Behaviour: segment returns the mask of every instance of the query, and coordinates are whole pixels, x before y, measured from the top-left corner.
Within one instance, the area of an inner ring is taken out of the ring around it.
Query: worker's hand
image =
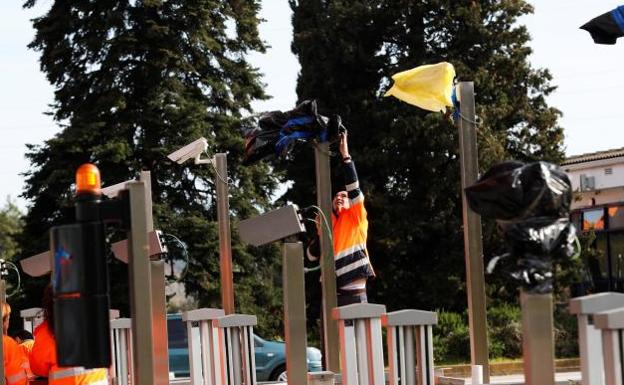
[[[339,150],[341,154],[343,159],[345,158],[349,158],[350,157],[348,148],[347,137],[347,133],[346,131],[343,133],[341,133],[340,138]]]
[[[321,218],[319,214],[317,213],[314,220],[316,224],[317,235],[320,237],[321,235]]]

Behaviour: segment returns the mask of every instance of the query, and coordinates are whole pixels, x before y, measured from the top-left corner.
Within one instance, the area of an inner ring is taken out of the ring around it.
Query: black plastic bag
[[[504,238],[511,251],[516,255],[525,255],[550,256],[555,259],[569,258],[575,254],[574,242],[576,234],[576,230],[570,222],[569,218],[562,218],[537,217],[519,221],[498,223],[504,234]]]
[[[595,44],[601,44],[612,45],[616,44],[617,39],[624,36],[624,27],[621,22],[624,17],[624,5],[622,5],[606,13],[599,15],[583,25],[579,28],[589,32]]]
[[[552,279],[553,275],[552,270],[553,261],[559,261],[572,257],[575,253],[574,243],[576,234],[576,230],[567,218],[537,217],[515,222],[498,222],[509,250],[503,257],[497,257],[490,261],[488,268],[488,273],[492,272],[494,268],[510,274],[520,285],[532,293],[541,294],[552,292],[553,288]]]
[[[484,216],[501,220],[516,220],[536,216],[566,216],[569,212],[572,197],[571,190],[571,184],[566,174],[555,165],[545,162],[538,162],[527,164],[511,161],[495,165],[474,184],[465,189],[467,200],[471,209]]]
[[[325,130],[327,126],[328,118],[318,114],[317,104],[315,100],[305,100],[298,105],[293,109],[285,112],[279,111],[272,111],[262,115],[258,122],[261,130],[281,130],[285,134],[289,134],[296,131],[307,131],[315,133],[319,133]]]
[[[468,203],[473,210],[483,216],[496,219],[503,234],[509,252],[502,256],[494,258],[487,267],[490,274],[495,266],[509,274],[531,293],[543,294],[552,292],[552,264],[575,255],[574,245],[576,231],[569,219],[569,212],[572,194],[570,181],[566,174],[554,165],[546,162],[537,162],[528,164],[512,161],[495,165],[474,184],[465,189]]]
[[[245,153],[242,165],[252,164],[266,157],[273,155],[286,160],[294,150],[298,144],[307,142],[315,138],[321,141],[333,141],[337,139],[340,133],[346,131],[338,114],[329,118],[318,113],[316,100],[306,100],[298,105],[295,109],[287,111],[273,111],[263,114],[258,120],[256,127],[245,130]]]
[[[242,163],[244,165],[252,164],[262,159],[275,153],[275,146],[279,138],[279,130],[263,130],[259,128],[252,129],[248,129],[245,138],[245,151]]]

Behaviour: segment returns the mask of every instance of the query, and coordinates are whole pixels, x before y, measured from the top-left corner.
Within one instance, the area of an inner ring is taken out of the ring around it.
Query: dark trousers
[[[367,295],[365,289],[361,290],[354,291],[344,290],[338,289],[337,294],[337,305],[338,307],[356,303],[367,303]]]

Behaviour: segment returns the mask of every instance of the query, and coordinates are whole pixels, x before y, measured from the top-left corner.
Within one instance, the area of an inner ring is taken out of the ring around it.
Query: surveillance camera
[[[206,160],[199,159],[202,153],[207,150],[208,146],[207,140],[203,137],[202,137],[172,153],[168,155],[168,158],[180,164],[185,162],[190,159],[195,159],[195,164],[202,163],[206,163]]]
[[[254,246],[258,246],[275,241],[300,233],[305,232],[305,227],[301,222],[302,220],[299,214],[299,209],[297,205],[288,205],[263,214],[259,216],[240,221],[238,224],[239,235],[243,241]]]
[[[166,253],[168,250],[165,244],[162,240],[162,230],[155,230],[148,233],[149,257],[155,256],[159,254]],[[111,250],[116,259],[125,263],[128,263],[128,241],[129,240],[125,239],[111,244]]]
[[[39,277],[49,273],[52,269],[52,261],[51,263],[53,257],[51,251],[46,251],[22,260],[20,262],[23,271],[27,274],[32,277]]]

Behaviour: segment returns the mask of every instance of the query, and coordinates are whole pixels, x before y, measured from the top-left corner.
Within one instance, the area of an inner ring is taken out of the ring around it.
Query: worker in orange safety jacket
[[[342,163],[345,180],[345,190],[336,193],[332,202],[332,230],[338,306],[368,302],[366,289],[367,280],[375,276],[369,257],[366,245],[368,232],[367,212],[364,206],[364,196],[360,188],[356,170],[348,149],[347,132],[341,133],[339,148],[342,159]],[[320,256],[320,243],[316,240],[308,247],[307,255],[310,260],[317,260]]]
[[[11,337],[15,340],[22,350],[24,358],[23,368],[26,370],[27,376],[29,380],[35,378],[34,375],[30,369],[29,358],[30,353],[34,344],[34,339],[33,335],[28,330],[23,329],[16,332],[12,333]]]
[[[10,337],[7,334],[11,309],[10,305],[7,303],[2,303],[3,341],[4,366],[5,384],[8,385],[27,385],[27,378],[26,371],[23,366],[27,360],[21,347]]]
[[[54,321],[52,288],[48,285],[45,290],[43,300],[44,318],[44,322],[37,327],[34,332],[35,341],[30,356],[30,367],[33,373],[38,376],[47,377],[49,385],[108,385],[108,379],[107,370],[99,368],[93,369],[87,369],[80,367],[61,367],[57,365],[56,350],[56,344],[54,334]]]

